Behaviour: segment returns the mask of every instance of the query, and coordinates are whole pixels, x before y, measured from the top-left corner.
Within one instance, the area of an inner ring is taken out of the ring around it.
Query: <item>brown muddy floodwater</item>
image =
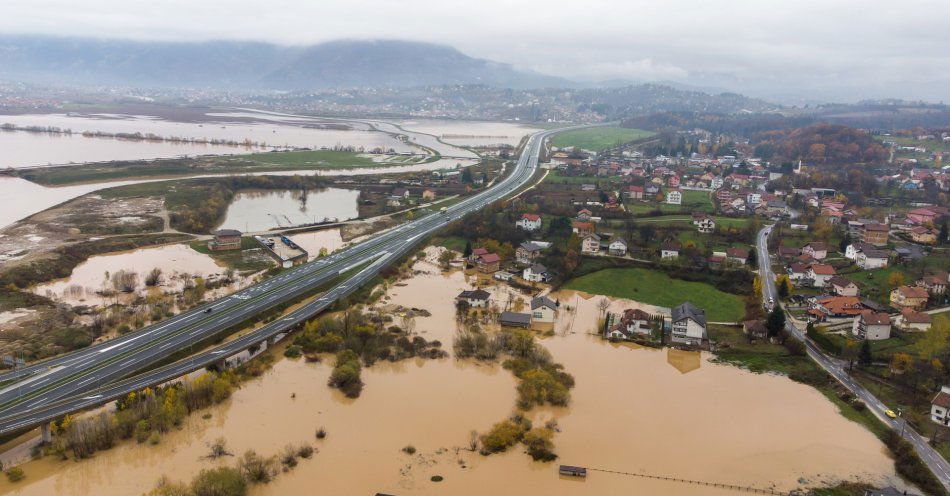
[[[487,457],[461,450],[473,429],[482,432],[514,411],[516,380],[498,365],[446,359],[377,364],[363,371],[365,388],[360,399],[348,400],[326,386],[331,360],[316,364],[281,359],[270,372],[239,389],[227,403],[211,408],[208,421],[197,414],[155,446],[126,443],[81,462],[44,459],[23,464],[27,479],[15,485],[0,481],[0,494],[133,495],[147,491],[162,474],[184,481],[215,463],[233,464],[232,458],[214,462],[202,459],[211,440],[224,436],[231,451],[239,454],[248,449],[271,455],[288,443],[314,442],[320,452],[270,483],[253,489],[253,495],[322,494],[427,494],[476,495],[736,494],[727,490],[593,471],[582,481],[557,475],[557,463],[787,490],[804,486],[829,484],[842,479],[901,485],[881,443],[864,428],[839,416],[834,405],[813,389],[779,376],[756,374],[710,361],[709,355],[608,343],[590,334],[596,324],[598,299],[562,292],[562,311],[553,336],[540,340],[577,380],[569,407],[535,409],[530,415],[537,424],[555,418],[561,431],[554,439],[559,459],[553,463],[535,463],[519,448]],[[415,330],[427,339],[440,339],[449,351],[454,333],[454,296],[477,280],[458,271],[443,276],[429,259],[415,264],[423,272],[389,289],[386,303],[428,309],[433,316],[417,319]],[[491,288],[500,306],[508,299],[508,289]],[[314,430],[324,425],[329,437],[315,440]],[[411,456],[399,451],[409,443],[419,451]],[[442,483],[429,481],[434,474],[444,476]],[[631,303],[614,301],[614,310]]]

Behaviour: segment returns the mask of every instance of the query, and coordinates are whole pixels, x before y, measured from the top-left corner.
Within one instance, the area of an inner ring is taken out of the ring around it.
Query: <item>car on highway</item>
[[[204,313],[211,313],[213,309],[213,307],[209,307],[204,310]]]
[[[890,409],[888,409],[884,411],[884,414],[888,417],[892,419],[896,419],[897,418],[897,414],[892,410]]]

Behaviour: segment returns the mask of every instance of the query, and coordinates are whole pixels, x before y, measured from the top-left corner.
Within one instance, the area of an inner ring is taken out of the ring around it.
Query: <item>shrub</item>
[[[247,493],[247,483],[239,470],[231,467],[218,467],[218,468],[202,470],[192,481],[191,486],[191,491],[194,496],[245,496]]]
[[[322,427],[320,427],[316,432],[316,438],[319,439],[324,439],[327,435],[327,434],[326,430]]]
[[[282,451],[280,458],[281,463],[288,468],[294,468],[297,464],[297,450],[293,446],[287,445]]]
[[[515,418],[496,423],[489,432],[480,437],[482,448],[481,452],[486,455],[492,453],[502,452],[521,441],[524,435],[531,427],[530,421],[520,417]]]
[[[297,448],[297,456],[301,458],[307,459],[311,458],[315,450],[313,447],[307,444],[304,444]]]
[[[302,348],[297,345],[291,345],[285,349],[284,354],[285,357],[294,358],[299,358],[302,354]]]
[[[159,433],[160,432],[154,431],[149,435],[148,440],[149,444],[154,445],[156,445],[160,443],[161,437]]]
[[[274,458],[265,459],[252,450],[247,450],[238,461],[238,469],[240,473],[247,481],[255,483],[269,482],[276,473],[276,469],[274,465]]]
[[[553,434],[552,430],[536,428],[525,433],[522,442],[525,446],[529,455],[536,461],[552,461],[558,457],[553,451],[553,444],[551,440]]]
[[[408,445],[404,447],[400,450],[407,454],[411,455],[416,453],[416,448],[412,445]]]
[[[135,425],[134,435],[137,442],[140,443],[147,441],[151,432],[151,427],[147,419],[143,419],[138,421]]]
[[[25,473],[21,468],[17,467],[13,467],[6,470],[5,474],[9,481],[14,483],[19,481],[25,478]]]

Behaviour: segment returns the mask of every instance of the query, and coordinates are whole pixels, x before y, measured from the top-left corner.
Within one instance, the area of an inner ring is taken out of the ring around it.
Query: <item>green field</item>
[[[592,128],[581,129],[559,133],[552,138],[552,145],[561,148],[578,147],[585,150],[598,151],[639,139],[653,136],[653,132],[644,130],[613,127],[596,127]]]
[[[591,273],[569,281],[565,284],[565,288],[583,291],[589,293],[629,299],[663,307],[672,307],[688,301],[706,310],[709,321],[735,322],[744,315],[744,303],[740,296],[723,292],[706,283],[685,281],[671,278],[664,273],[654,270],[638,268],[610,268]]]

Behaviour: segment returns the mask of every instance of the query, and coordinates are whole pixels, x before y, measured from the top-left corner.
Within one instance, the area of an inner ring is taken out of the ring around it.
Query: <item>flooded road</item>
[[[559,459],[553,463],[532,462],[520,446],[489,458],[464,450],[472,430],[483,432],[515,410],[515,379],[498,365],[448,359],[380,363],[364,370],[362,397],[351,401],[326,385],[332,359],[317,364],[281,359],[272,370],[238,390],[227,403],[211,408],[208,421],[196,414],[157,446],[126,443],[82,462],[43,460],[23,464],[27,478],[16,485],[0,481],[0,492],[7,494],[114,495],[141,494],[163,474],[182,481],[215,463],[233,464],[233,458],[212,462],[202,459],[212,439],[226,437],[229,450],[239,454],[248,448],[269,456],[288,443],[312,442],[320,453],[269,484],[254,487],[253,495],[323,494],[476,495],[548,494],[553,495],[658,494],[686,495],[737,494],[726,490],[592,471],[585,481],[563,478],[557,475],[557,463],[786,490],[803,486],[831,484],[841,479],[900,485],[882,444],[867,431],[837,414],[835,406],[813,389],[780,376],[755,374],[709,361],[710,355],[608,343],[591,334],[598,316],[597,299],[566,293],[554,295],[562,304],[554,335],[540,340],[577,380],[569,407],[534,409],[530,415],[536,425],[555,418],[560,430],[553,439]],[[415,332],[429,340],[438,339],[450,351],[455,327],[453,298],[461,289],[471,289],[477,279],[457,271],[444,276],[428,260],[414,264],[424,272],[390,288],[383,304],[428,309],[432,316],[416,318]],[[490,287],[495,302],[503,307],[511,294],[507,288]],[[329,436],[316,441],[314,431],[323,425]],[[419,451],[413,456],[399,451],[410,443]],[[614,308],[625,308],[628,302],[614,301]],[[433,474],[444,477],[443,482],[431,482]]]
[[[268,230],[274,228],[296,226],[321,222],[341,221],[355,218],[359,216],[357,202],[360,192],[356,190],[337,188],[325,188],[305,191],[273,190],[243,190],[236,194],[226,213],[225,219],[219,228],[240,230],[244,232],[255,232]]]
[[[419,120],[403,121],[399,123],[404,129],[433,135],[448,143],[461,146],[486,146],[503,144],[517,146],[522,138],[538,130],[538,128],[515,122],[499,122],[465,121],[425,119]]]

